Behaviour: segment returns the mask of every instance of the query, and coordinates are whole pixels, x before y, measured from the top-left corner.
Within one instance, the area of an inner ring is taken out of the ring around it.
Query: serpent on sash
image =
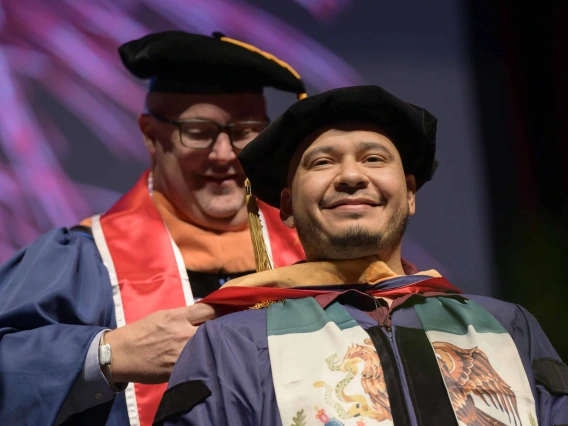
[[[358,371],[357,364],[360,360],[347,360],[340,364],[337,354],[334,354],[325,359],[325,361],[331,371],[344,371],[348,373],[335,387],[335,394],[338,400],[346,402],[354,402],[347,411],[343,407],[340,403],[333,401],[332,397],[333,389],[330,385],[322,381],[315,382],[313,387],[325,387],[326,389],[324,396],[324,400],[336,410],[338,415],[342,419],[347,419],[359,416],[368,416],[371,412],[369,405],[364,396],[357,395],[353,396],[346,395],[344,391],[347,385],[355,378]]]

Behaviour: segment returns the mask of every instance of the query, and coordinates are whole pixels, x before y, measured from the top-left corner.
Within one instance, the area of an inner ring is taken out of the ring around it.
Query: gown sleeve
[[[0,268],[0,424],[53,424],[77,377],[82,371],[88,349],[95,336],[103,329],[115,327],[111,284],[106,270],[94,243],[89,236],[64,228],[51,231],[17,253]]]
[[[537,398],[535,402],[538,416],[538,425],[543,426],[559,426],[568,424],[568,366],[562,361],[550,342],[536,319],[524,308],[517,306],[515,326],[513,335],[516,343],[523,352],[529,354],[531,368],[536,384],[536,390]]]
[[[266,338],[266,321],[265,312],[257,311],[247,311],[206,322],[199,329],[183,350],[173,370],[167,390],[163,397],[155,419],[154,425],[244,426],[281,425],[273,388]],[[259,345],[258,340],[265,340]]]

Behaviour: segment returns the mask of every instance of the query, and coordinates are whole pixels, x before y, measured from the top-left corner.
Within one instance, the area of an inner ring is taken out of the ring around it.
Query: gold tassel
[[[259,214],[259,209],[255,197],[252,193],[250,181],[248,179],[245,181],[246,193],[246,200],[250,230],[254,253],[257,272],[273,269],[268,252],[264,239]]]

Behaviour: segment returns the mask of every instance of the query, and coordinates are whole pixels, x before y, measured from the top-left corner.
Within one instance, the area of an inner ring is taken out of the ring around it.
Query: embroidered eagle
[[[371,339],[365,339],[364,343],[369,346],[356,345],[352,345],[344,357],[344,360],[360,360],[364,362],[361,379],[361,384],[366,394],[369,395],[373,409],[373,413],[369,416],[377,421],[392,420],[392,418],[384,374],[378,355],[374,347]]]
[[[515,425],[521,425],[517,404],[516,397],[510,386],[503,380],[491,365],[487,356],[484,352],[476,347],[469,349],[463,349],[446,342],[433,342],[433,347],[447,388],[449,393],[451,402],[459,420],[467,425],[478,426],[505,426],[502,422],[487,414],[475,406],[472,395],[478,396],[490,407],[489,400],[494,407],[506,413],[510,422],[512,415]]]

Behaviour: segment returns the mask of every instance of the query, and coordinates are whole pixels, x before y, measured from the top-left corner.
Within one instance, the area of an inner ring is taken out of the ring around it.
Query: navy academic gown
[[[82,372],[88,349],[95,336],[102,330],[116,328],[115,310],[110,279],[92,236],[80,229],[59,228],[51,231],[17,253],[0,268],[0,425],[53,425],[78,375]],[[118,393],[113,400],[71,416],[63,425],[129,426],[124,393]],[[189,271],[194,296],[203,297],[228,280],[246,273],[226,273],[212,274]]]
[[[78,375],[82,370],[88,348],[96,334],[102,330],[116,328],[112,290],[107,270],[104,265],[92,237],[86,233],[60,228],[49,232],[27,247],[18,252],[0,268],[0,425],[52,425]],[[118,394],[113,401],[95,407],[73,416],[66,421],[64,425],[102,425],[117,426],[129,425],[123,393]]]

